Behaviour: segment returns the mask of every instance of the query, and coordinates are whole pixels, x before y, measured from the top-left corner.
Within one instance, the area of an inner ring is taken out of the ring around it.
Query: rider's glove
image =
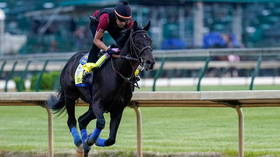
[[[119,49],[118,48],[110,48],[105,52],[108,53],[111,57],[113,54],[117,54],[119,51]]]

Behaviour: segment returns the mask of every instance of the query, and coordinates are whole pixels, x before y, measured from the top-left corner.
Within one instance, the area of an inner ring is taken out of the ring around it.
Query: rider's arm
[[[109,24],[109,15],[105,13],[106,14],[101,15],[99,19],[99,24],[98,24],[96,32],[94,37],[93,42],[97,47],[105,51],[109,50],[108,49],[108,48],[102,40],[101,40],[103,36],[105,31]]]
[[[108,48],[102,40],[101,40],[104,34],[104,33],[100,28],[99,31],[96,31],[95,36],[93,41],[96,46],[101,49],[105,51],[109,50],[108,49]]]

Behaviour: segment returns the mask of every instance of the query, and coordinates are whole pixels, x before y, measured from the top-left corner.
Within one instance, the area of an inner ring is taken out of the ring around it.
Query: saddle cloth
[[[75,72],[75,85],[78,87],[85,87],[89,85],[87,83],[83,83],[83,78],[84,68],[83,70],[82,65],[86,64],[87,62],[89,53],[87,53],[79,60],[79,64]]]

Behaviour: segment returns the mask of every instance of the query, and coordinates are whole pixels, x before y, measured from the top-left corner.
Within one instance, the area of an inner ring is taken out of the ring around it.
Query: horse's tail
[[[64,92],[60,89],[58,92],[57,96],[51,95],[48,99],[46,104],[48,108],[53,110],[55,114],[56,113],[57,113],[61,114],[65,109],[65,99]]]

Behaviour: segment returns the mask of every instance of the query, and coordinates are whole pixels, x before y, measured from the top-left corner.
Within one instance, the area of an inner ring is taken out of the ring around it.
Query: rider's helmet
[[[131,9],[129,6],[127,1],[123,1],[121,2],[119,3],[121,4],[116,5],[115,9],[114,7],[114,12],[118,20],[123,21],[128,21],[130,20],[132,16]]]

